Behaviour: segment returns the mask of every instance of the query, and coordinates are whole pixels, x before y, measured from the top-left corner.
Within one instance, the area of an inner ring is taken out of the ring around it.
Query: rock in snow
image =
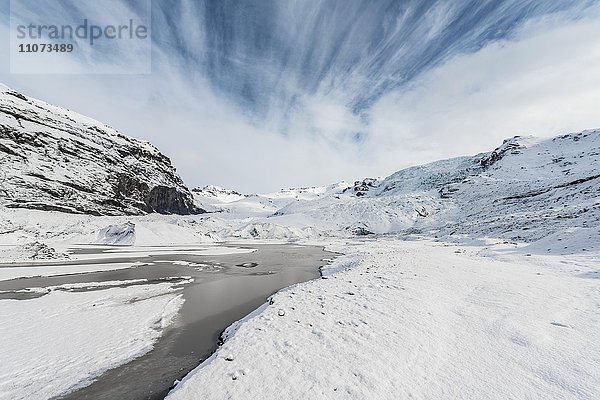
[[[25,208],[97,215],[134,215],[155,212],[166,214],[195,214],[203,211],[196,206],[191,194],[177,174],[169,159],[149,143],[128,137],[103,124],[73,112],[27,97],[0,85],[0,204],[10,208]]]
[[[115,225],[111,225],[101,230],[98,234],[98,243],[116,245],[133,245],[135,242],[135,224],[130,222],[125,223],[120,225],[116,224]]]

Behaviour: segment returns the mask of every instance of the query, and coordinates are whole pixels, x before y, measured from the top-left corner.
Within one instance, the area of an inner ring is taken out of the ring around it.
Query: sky
[[[38,19],[74,23],[83,19],[106,21],[151,18],[150,32],[151,48],[150,68],[111,72],[110,66],[123,66],[143,59],[134,48],[98,47],[65,60],[64,70],[78,65],[79,73],[23,74],[10,70],[10,1],[0,0],[0,82],[21,92],[93,117],[131,136],[150,141],[170,158],[189,188],[213,184],[250,193],[271,192],[287,187],[319,185],[388,175],[402,168],[445,158],[488,151],[515,135],[550,136],[600,127],[600,1],[519,0],[461,1],[325,0],[194,1],[182,0],[107,0],[99,3],[80,0],[13,1],[13,18],[35,15]],[[92,64],[105,66],[105,73],[86,73]]]

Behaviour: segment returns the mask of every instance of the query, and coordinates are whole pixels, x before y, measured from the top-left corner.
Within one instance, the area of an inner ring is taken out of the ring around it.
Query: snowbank
[[[600,296],[596,279],[582,279],[582,272],[598,270],[598,254],[592,255],[574,269],[563,263],[561,257],[546,257],[543,263],[524,255],[513,254],[509,262],[479,255],[481,248],[469,248],[422,241],[408,242],[381,239],[342,249],[349,254],[340,258],[330,268],[339,272],[324,279],[294,286],[273,296],[272,305],[240,325],[235,333],[210,360],[191,373],[169,396],[170,400],[250,398],[277,399],[371,398],[376,399],[418,398],[491,399],[595,399],[600,398],[600,349],[597,338],[600,316],[597,309]]]
[[[17,260],[30,261],[28,262],[37,261],[46,261],[67,260],[71,257],[66,253],[58,252],[55,248],[49,246],[44,243],[37,241],[30,242],[20,245],[4,246],[0,248],[0,263],[5,263]]]

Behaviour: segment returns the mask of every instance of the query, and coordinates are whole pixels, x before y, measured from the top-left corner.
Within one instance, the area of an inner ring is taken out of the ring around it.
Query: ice
[[[98,234],[98,243],[106,244],[119,245],[131,245],[135,243],[135,223],[127,222],[121,225],[110,225],[105,228],[100,230]]]
[[[80,292],[53,291],[41,298],[26,300],[0,300],[0,352],[2,359],[0,366],[0,399],[43,399],[55,397],[86,385],[106,370],[125,363],[149,351],[164,329],[173,322],[184,299],[170,283],[141,285],[124,288],[110,288],[102,291]]]

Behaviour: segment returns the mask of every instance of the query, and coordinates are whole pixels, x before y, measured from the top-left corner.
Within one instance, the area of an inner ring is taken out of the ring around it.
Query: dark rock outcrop
[[[487,153],[479,159],[479,163],[481,167],[485,169],[490,167],[505,157],[505,155],[509,153],[515,155],[520,154],[520,150],[526,147],[519,142],[520,136],[515,136],[512,138],[504,140],[503,144],[490,153]]]
[[[157,186],[150,190],[145,202],[148,212],[169,213],[184,215],[192,213],[191,210],[194,210],[194,204],[192,199],[186,194],[179,191],[175,187]]]
[[[0,85],[0,205],[13,208],[21,208],[101,215],[133,215],[154,212],[169,214],[194,214],[204,212],[194,204],[193,196],[177,174],[169,159],[149,143],[125,136],[110,127],[75,113],[29,98]]]

